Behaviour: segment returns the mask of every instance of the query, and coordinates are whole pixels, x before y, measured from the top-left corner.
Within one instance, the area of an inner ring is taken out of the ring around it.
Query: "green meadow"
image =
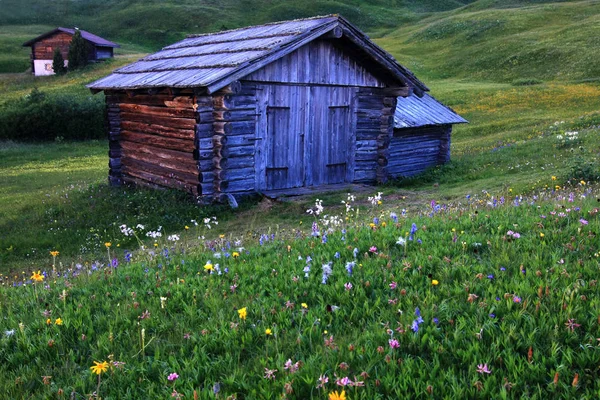
[[[105,399],[169,398],[208,399],[565,398],[599,398],[600,320],[598,312],[600,137],[600,4],[596,1],[418,1],[368,0],[279,2],[245,1],[33,1],[27,6],[8,0],[0,17],[0,305],[5,318],[0,323],[0,391],[10,398]],[[431,88],[431,94],[470,121],[453,129],[451,162],[415,177],[357,190],[273,201],[257,197],[245,199],[235,211],[226,205],[199,206],[182,192],[108,186],[108,144],[103,135],[103,94],[92,95],[84,85],[189,34],[337,12],[355,23]],[[33,78],[28,72],[29,52],[21,43],[54,27],[75,25],[122,44],[115,59],[58,77]]]

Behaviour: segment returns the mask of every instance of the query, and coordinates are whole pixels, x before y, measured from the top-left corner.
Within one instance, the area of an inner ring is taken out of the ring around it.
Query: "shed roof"
[[[80,30],[81,34],[84,39],[98,46],[105,47],[119,47],[121,46],[84,30]],[[67,33],[73,35],[76,29],[65,28],[63,27],[58,27],[58,28],[43,34],[39,36],[24,43],[23,46],[32,46],[36,42],[52,35],[58,32],[62,32]]]
[[[343,33],[344,37],[360,48],[386,70],[386,75],[420,91],[429,90],[410,71],[402,66],[388,53],[375,44],[363,33],[338,14],[298,20],[280,22],[208,34],[190,36],[183,40],[167,47],[136,62],[116,70],[110,75],[87,85],[91,90],[122,89],[137,89],[171,87],[176,88],[205,87],[211,93],[235,81],[292,52],[307,43],[339,27]]]
[[[450,124],[467,123],[469,122],[463,118],[450,108],[444,105],[425,92],[421,98],[413,94],[407,97],[398,97],[397,104],[394,116],[394,128],[398,129],[425,126]]]

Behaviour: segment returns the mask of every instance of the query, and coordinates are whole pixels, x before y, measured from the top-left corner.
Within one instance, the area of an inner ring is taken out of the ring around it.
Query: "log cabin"
[[[448,161],[451,127],[466,120],[427,94],[428,88],[418,78],[343,17],[332,15],[301,20],[287,21],[209,34],[190,36],[88,85],[94,93],[105,91],[109,142],[109,181],[116,186],[125,182],[157,187],[176,187],[208,200],[222,200],[253,193],[292,193],[300,188],[317,188],[329,185],[357,183],[378,184],[397,177],[414,175],[433,165]]]
[[[54,71],[52,67],[55,49],[59,49],[65,61],[65,66],[68,66],[68,54],[71,41],[76,29],[59,27],[24,43],[23,47],[31,47],[31,63],[32,73],[36,76],[53,75]],[[121,46],[84,30],[79,30],[88,47],[88,61],[94,62],[114,57],[114,49]]]

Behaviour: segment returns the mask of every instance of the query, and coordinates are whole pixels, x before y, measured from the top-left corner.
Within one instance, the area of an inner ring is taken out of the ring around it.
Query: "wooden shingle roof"
[[[363,33],[338,14],[299,20],[287,21],[208,34],[190,36],[183,40],[167,47],[136,62],[116,70],[110,75],[87,85],[91,90],[96,91],[113,89],[180,88],[205,87],[208,93],[212,93],[286,55],[311,41],[336,29],[341,29],[345,38],[357,46],[385,71],[388,76],[421,92],[429,89],[409,71],[402,66],[388,53],[375,44]]]
[[[398,129],[427,126],[451,124],[468,123],[468,121],[463,118],[450,108],[444,105],[425,92],[421,97],[412,94],[406,97],[398,97],[397,104],[394,116],[394,128]]]

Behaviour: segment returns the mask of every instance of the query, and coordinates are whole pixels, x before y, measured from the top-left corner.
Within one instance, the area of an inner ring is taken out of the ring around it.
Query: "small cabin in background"
[[[51,31],[41,35],[24,43],[23,47],[32,47],[31,58],[32,73],[37,76],[48,75],[53,75],[54,73],[52,66],[55,49],[59,49],[65,61],[65,66],[68,66],[68,54],[71,41],[76,29],[59,27]],[[114,57],[113,52],[114,48],[121,47],[119,45],[83,30],[79,30],[83,39],[85,40],[88,46],[88,58],[90,62],[98,61]]]
[[[451,124],[467,121],[426,93],[429,89],[412,73],[345,19],[337,15],[300,20],[281,22],[211,34],[190,36],[88,85],[92,92],[104,91],[108,113],[110,182],[116,185],[126,182],[150,186],[179,188],[206,199],[220,200],[250,193],[281,194],[299,192],[302,188],[354,183],[381,183],[397,177],[414,175],[429,167],[449,160]]]

